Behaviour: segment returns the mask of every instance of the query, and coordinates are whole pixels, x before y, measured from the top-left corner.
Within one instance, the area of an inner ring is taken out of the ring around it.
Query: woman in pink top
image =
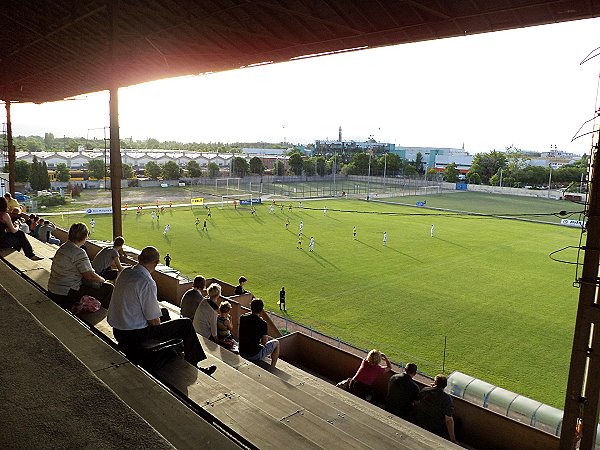
[[[368,401],[371,401],[372,397],[372,387],[371,387],[380,375],[391,370],[391,364],[387,357],[377,349],[373,349],[368,354],[366,358],[362,361],[360,366],[350,383],[349,389],[351,393]],[[380,365],[382,359],[386,365],[385,367]]]

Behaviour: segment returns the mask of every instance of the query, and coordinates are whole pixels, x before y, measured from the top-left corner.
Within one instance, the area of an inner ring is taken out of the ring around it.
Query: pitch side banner
[[[585,226],[585,222],[576,220],[568,219],[561,219],[561,225],[567,226],[570,227],[582,228]]]
[[[262,200],[263,199],[259,198],[254,199],[254,198],[250,200],[240,200],[240,205],[245,205],[258,204],[262,204]]]
[[[204,201],[204,198],[192,198],[191,200],[191,204],[194,205],[203,205]]]
[[[89,208],[86,210],[86,214],[112,214],[112,208]]]

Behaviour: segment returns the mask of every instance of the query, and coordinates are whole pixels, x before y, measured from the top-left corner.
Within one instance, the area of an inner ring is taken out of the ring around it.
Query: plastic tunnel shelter
[[[548,405],[496,386],[468,375],[455,371],[448,378],[447,392],[462,399],[543,431],[558,436],[560,435],[563,415],[563,411]]]

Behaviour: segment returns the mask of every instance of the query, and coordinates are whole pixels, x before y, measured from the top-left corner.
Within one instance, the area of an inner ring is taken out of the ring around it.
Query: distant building
[[[381,155],[385,153],[394,153],[395,144],[370,141],[361,141],[327,140],[316,140],[312,154],[313,155],[322,155],[328,158],[332,156],[336,153],[348,159],[355,153],[372,151],[376,155]],[[341,126],[340,128],[340,138],[341,136]]]
[[[408,147],[396,146],[394,152],[402,159],[415,162],[417,153],[421,153],[425,169],[434,168],[441,171],[449,164],[454,162],[461,167],[461,172],[466,166],[466,172],[470,168],[473,157],[464,150],[464,145],[461,149],[455,148],[423,147]]]

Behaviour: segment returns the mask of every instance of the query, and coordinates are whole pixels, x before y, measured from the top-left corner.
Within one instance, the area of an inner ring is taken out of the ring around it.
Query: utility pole
[[[551,179],[552,181],[552,167],[550,163],[549,166],[549,174],[548,191],[548,199],[550,199]]]

